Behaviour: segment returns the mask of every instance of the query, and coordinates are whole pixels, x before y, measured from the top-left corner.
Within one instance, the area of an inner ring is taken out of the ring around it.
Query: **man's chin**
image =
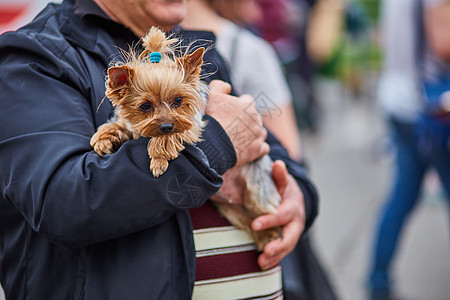
[[[170,29],[181,23],[187,14],[187,10],[186,1],[180,0],[164,0],[164,8],[155,12],[154,16],[160,27],[166,27],[162,29]]]
[[[160,19],[160,23],[159,21],[158,24],[163,30],[167,32],[167,31],[180,24],[183,20],[185,16],[186,15],[174,16],[173,15],[169,17],[171,18]]]

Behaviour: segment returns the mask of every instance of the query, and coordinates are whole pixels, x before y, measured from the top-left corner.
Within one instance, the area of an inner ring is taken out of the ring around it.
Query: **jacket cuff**
[[[215,170],[218,174],[222,175],[236,164],[237,158],[233,145],[227,134],[220,124],[213,118],[205,114],[204,119],[207,123],[205,130],[203,132],[203,140],[196,145],[204,152],[208,159],[210,167]]]

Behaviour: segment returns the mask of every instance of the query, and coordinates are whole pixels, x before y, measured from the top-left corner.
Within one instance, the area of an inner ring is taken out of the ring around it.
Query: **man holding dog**
[[[66,0],[61,5],[51,4],[31,23],[18,31],[0,36],[0,58],[1,78],[0,115],[3,125],[0,135],[0,192],[0,280],[8,299],[187,299],[191,297],[195,278],[195,253],[189,209],[200,207],[221,188],[225,194],[233,188],[233,183],[222,179],[222,175],[234,167],[251,161],[269,152],[276,162],[273,169],[273,176],[282,197],[282,203],[274,213],[259,217],[252,223],[255,230],[283,226],[283,237],[269,243],[257,258],[260,269],[271,269],[294,248],[303,230],[311,225],[317,212],[317,195],[303,169],[288,158],[286,151],[270,135],[265,143],[267,135],[250,97],[246,96],[236,97],[229,95],[231,87],[224,82],[214,81],[210,83],[211,94],[206,112],[208,124],[203,135],[204,141],[196,146],[188,146],[160,178],[153,178],[148,170],[147,139],[128,141],[114,154],[101,158],[90,148],[89,141],[96,128],[109,120],[113,110],[108,100],[99,106],[104,96],[104,73],[110,61],[120,55],[118,48],[127,49],[153,25],[169,31],[182,20],[186,11],[186,1],[168,0]],[[242,141],[247,141],[246,147],[238,147]]]

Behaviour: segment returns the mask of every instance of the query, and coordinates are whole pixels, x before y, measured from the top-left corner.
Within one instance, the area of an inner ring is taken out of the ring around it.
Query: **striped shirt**
[[[248,234],[232,225],[223,217],[209,200],[202,208],[191,209],[190,212],[194,228],[194,237],[196,253],[196,277],[192,300],[213,299],[282,299],[281,267],[279,266],[262,272],[257,263],[258,254],[255,243]]]

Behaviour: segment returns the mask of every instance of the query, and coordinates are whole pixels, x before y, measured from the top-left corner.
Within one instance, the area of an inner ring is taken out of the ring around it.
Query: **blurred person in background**
[[[449,106],[445,107],[446,95],[450,89],[450,4],[449,0],[398,0],[394,1],[384,0],[382,4],[382,28],[385,58],[383,71],[379,84],[379,99],[387,119],[393,144],[396,151],[394,175],[390,192],[384,205],[381,209],[374,241],[374,245],[367,282],[370,299],[394,299],[392,286],[391,271],[392,260],[398,245],[401,232],[405,222],[417,203],[425,173],[430,167],[434,167],[439,173],[446,191],[450,196],[450,123]]]
[[[325,5],[321,5],[324,0],[259,0],[263,13],[263,17],[260,21],[249,26],[253,31],[266,40],[274,47],[283,65],[288,83],[293,95],[293,103],[298,125],[304,131],[314,132],[320,128],[321,110],[320,105],[313,88],[313,77],[315,73],[317,60],[315,61],[316,50],[308,46],[317,41],[329,43],[329,36],[340,30],[339,26],[329,27],[319,34],[310,34],[311,28],[318,29],[317,24],[324,24],[323,20],[327,20],[325,23],[334,25],[333,17],[328,13],[326,19],[322,19]],[[319,48],[322,53],[327,52],[328,48],[321,44]],[[311,36],[316,37],[311,40]]]
[[[224,59],[234,91],[238,94],[251,94],[255,99],[256,105],[263,117],[264,124],[280,141],[287,149],[291,157],[298,161],[304,161],[305,157],[301,150],[301,140],[292,103],[292,95],[285,77],[279,58],[270,43],[254,34],[245,28],[252,28],[252,24],[271,22],[264,19],[258,1],[250,0],[189,0],[188,5],[188,13],[182,24],[186,30],[206,30],[211,31],[216,35],[215,48]],[[334,300],[335,296],[327,276],[311,248],[308,234],[299,241],[295,250],[282,261],[283,281],[284,299],[321,299]]]

